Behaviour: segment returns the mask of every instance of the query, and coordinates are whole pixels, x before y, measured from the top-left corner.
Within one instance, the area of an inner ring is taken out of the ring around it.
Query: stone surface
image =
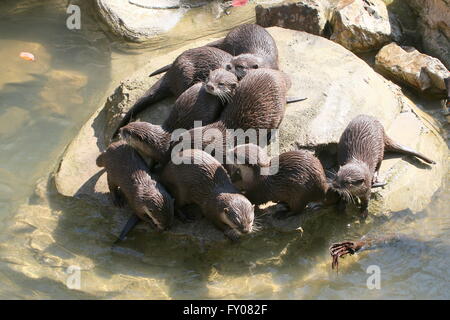
[[[374,50],[379,48],[396,37],[396,29],[391,26],[390,18],[385,3],[381,0],[360,0],[354,1],[342,0],[335,8],[331,21],[333,32],[330,39],[340,44],[346,48],[354,52],[364,52]]]
[[[412,0],[408,2],[416,11],[419,15],[419,31],[422,36],[422,44],[425,52],[440,59],[449,70],[450,68],[450,0]]]
[[[389,135],[412,148],[424,153],[437,161],[437,165],[430,167],[404,157],[394,157],[384,162],[380,173],[390,183],[374,195],[375,199],[371,203],[371,212],[379,214],[410,208],[415,211],[423,209],[430,201],[433,194],[441,185],[443,174],[447,171],[446,160],[449,150],[439,134],[439,129],[434,120],[426,116],[409,100],[402,95],[400,88],[373,71],[367,64],[345,48],[329,40],[303,32],[274,27],[268,29],[276,40],[280,53],[280,68],[289,74],[293,84],[288,94],[292,96],[306,96],[308,100],[288,106],[280,130],[280,151],[303,147],[315,150],[320,157],[324,153],[329,159],[336,159],[336,145],[342,132],[352,118],[359,114],[368,114],[379,118]],[[128,110],[143,92],[156,81],[157,77],[148,78],[150,72],[170,62],[184,50],[204,44],[212,39],[192,43],[169,54],[154,59],[141,70],[124,81],[81,129],[77,137],[70,143],[54,173],[54,181],[58,192],[64,196],[87,201],[106,208],[113,213],[121,211],[112,208],[107,193],[106,176],[103,170],[95,166],[95,159],[105,147],[105,131],[107,139],[120,119],[119,114]],[[210,244],[225,241],[223,235],[203,219],[192,224],[177,223],[167,234]],[[317,218],[327,213],[328,209],[315,212],[308,209],[303,215],[280,221],[272,218],[270,214],[260,220],[267,230],[275,230],[287,232],[296,232],[313,228]],[[166,99],[140,114],[138,118],[160,124],[170,111],[174,99]],[[114,233],[119,233],[121,224],[115,226]],[[331,168],[334,164],[332,160],[324,167]],[[124,224],[125,216],[122,212],[120,222]],[[270,207],[264,212],[271,212],[276,208]]]
[[[277,26],[290,29],[303,31],[317,35],[323,35],[329,12],[327,2],[322,0],[304,0],[302,1],[290,1],[280,4],[270,4],[258,5],[256,8],[256,23],[264,27],[268,27]]]
[[[96,0],[95,3],[98,14],[114,33],[130,41],[141,42],[161,34],[168,31],[176,25],[187,11],[187,8],[172,9],[164,10],[156,8],[157,5],[162,7],[171,5],[166,1],[154,1],[155,9],[151,9],[143,7],[128,1],[120,0]],[[136,1],[136,3],[143,3],[143,1]]]
[[[82,89],[88,84],[88,79],[86,75],[76,70],[53,69],[46,74],[48,80],[40,92],[40,96],[42,99],[42,107],[47,109],[54,113],[63,114],[65,111],[63,106],[69,103],[72,105],[79,105],[81,108],[85,101],[82,95]],[[59,90],[54,90],[56,86]]]
[[[383,47],[378,53],[375,58],[375,67],[383,74],[394,80],[407,84],[411,86],[420,92],[424,92],[432,94],[437,94],[444,97],[446,93],[446,89],[444,79],[450,77],[450,73],[444,65],[437,59],[421,53],[415,49],[410,47],[406,48],[402,48],[394,42]]]

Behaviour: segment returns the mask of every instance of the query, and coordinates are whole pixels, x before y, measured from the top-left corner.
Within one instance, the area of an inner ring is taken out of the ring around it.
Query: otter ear
[[[224,208],[224,212],[226,215],[229,211],[229,209],[228,208]]]
[[[259,68],[258,64],[256,64],[251,67],[254,69],[258,69]]]
[[[252,208],[255,209],[255,204],[252,204]]]
[[[230,71],[232,68],[231,64],[227,64],[225,68],[227,71]]]

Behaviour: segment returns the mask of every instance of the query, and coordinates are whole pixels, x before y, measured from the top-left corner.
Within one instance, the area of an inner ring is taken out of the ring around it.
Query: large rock
[[[93,11],[106,30],[136,46],[151,46],[157,48],[181,45],[187,41],[198,39],[210,35],[224,33],[234,26],[244,23],[253,22],[255,18],[254,9],[255,5],[266,0],[256,0],[247,5],[230,9],[230,2],[222,0],[93,0]]]
[[[450,77],[450,73],[444,65],[437,59],[421,53],[415,49],[410,47],[406,48],[402,48],[394,42],[383,47],[378,53],[375,58],[375,67],[382,73],[393,79],[408,85],[423,93],[437,94],[441,96],[446,96],[446,89],[444,81],[447,77]]]
[[[145,1],[101,0],[96,0],[95,3],[99,15],[103,20],[116,35],[123,37],[130,41],[141,42],[157,36],[168,31],[176,25],[187,11],[187,8],[180,8],[176,10],[169,9],[165,10],[160,8],[169,7],[176,2],[178,3],[181,1],[173,1],[161,0],[152,2],[155,8],[146,8],[140,4],[144,4]]]
[[[425,52],[438,58],[450,69],[450,0],[412,0],[407,2],[415,9],[419,16],[419,31],[422,36],[422,43]]]
[[[354,1],[342,0],[335,9],[331,21],[333,32],[330,39],[342,45],[346,48],[354,52],[364,52],[378,49],[388,42],[399,36],[397,28],[391,23],[388,11],[385,4],[382,0],[360,0]]]
[[[323,35],[328,18],[329,13],[328,2],[323,0],[305,0],[301,1],[292,1],[280,4],[275,4],[269,3],[256,6],[256,23],[264,27],[268,27],[277,26],[290,29],[303,31],[317,35]]]
[[[280,53],[280,67],[291,76],[293,85],[289,92],[290,96],[307,96],[308,100],[288,106],[280,129],[280,151],[305,147],[316,151],[328,169],[335,165],[337,143],[342,132],[351,119],[360,114],[368,114],[379,118],[389,134],[395,139],[426,154],[437,161],[437,165],[430,167],[408,158],[395,157],[384,162],[381,174],[390,184],[378,192],[370,207],[371,213],[385,213],[410,208],[415,211],[423,209],[429,202],[434,192],[440,187],[443,175],[447,169],[445,162],[448,150],[433,119],[425,115],[409,100],[403,96],[399,88],[375,72],[364,62],[343,47],[324,38],[301,32],[274,27],[268,29],[276,40]],[[164,56],[158,57],[122,83],[82,128],[77,136],[67,148],[54,174],[54,181],[58,192],[65,196],[88,201],[118,211],[112,208],[109,199],[104,171],[96,167],[95,160],[120,119],[119,114],[128,110],[144,91],[156,81],[157,77],[148,78],[148,74],[159,67],[169,63],[182,51],[203,44],[208,41],[197,41]],[[176,224],[168,234],[206,242],[224,241],[223,235],[204,220],[191,224]],[[311,228],[317,216],[325,214],[326,210],[315,212],[308,211],[299,217],[277,221],[266,215],[262,220],[264,227],[287,231]],[[138,115],[142,120],[161,123],[170,110],[174,99],[167,99]],[[120,224],[115,227],[114,233],[119,233]],[[123,221],[127,218],[122,213]]]

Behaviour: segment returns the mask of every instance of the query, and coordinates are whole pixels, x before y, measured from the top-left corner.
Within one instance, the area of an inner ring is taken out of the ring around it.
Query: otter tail
[[[208,47],[212,47],[221,49],[225,51],[228,51],[223,48],[223,46],[224,38],[217,40],[209,43],[203,46]],[[229,53],[234,55],[234,53],[230,52]]]
[[[286,105],[287,104],[303,101],[309,99],[307,98],[297,98],[287,97],[286,101]]]
[[[128,111],[123,118],[113,134],[112,138],[116,137],[121,127],[125,126],[131,121],[132,117],[136,115],[145,109],[149,106],[171,95],[170,87],[165,79],[167,78],[164,76],[155,83]]]
[[[124,240],[127,235],[136,225],[140,220],[139,217],[134,214],[129,218],[129,219],[121,232],[118,238],[114,243],[115,244],[119,243],[119,242]]]
[[[167,65],[155,71],[148,76],[150,77],[160,74],[169,70],[172,66],[172,64],[168,64],[170,65]]]
[[[435,164],[436,162],[430,159],[424,155],[408,147],[399,144],[393,141],[392,139],[385,135],[385,151],[395,152],[397,153],[414,156],[430,164]]]
[[[96,165],[99,167],[104,167],[105,165],[104,156],[105,158],[105,152],[101,153],[97,158],[96,161]]]

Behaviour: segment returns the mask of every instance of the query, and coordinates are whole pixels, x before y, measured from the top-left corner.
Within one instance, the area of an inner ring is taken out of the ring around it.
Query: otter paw
[[[125,198],[120,194],[115,194],[112,198],[113,205],[117,207],[122,208],[125,206],[126,202]]]
[[[240,234],[237,230],[233,229],[229,229],[225,231],[224,230],[224,235],[232,241],[235,242],[239,240],[240,238]]]
[[[337,269],[338,271],[338,259],[343,257],[348,254],[353,255],[358,249],[357,245],[353,242],[349,241],[344,241],[346,242],[341,242],[332,244],[329,249],[330,254],[332,257],[332,269]]]

